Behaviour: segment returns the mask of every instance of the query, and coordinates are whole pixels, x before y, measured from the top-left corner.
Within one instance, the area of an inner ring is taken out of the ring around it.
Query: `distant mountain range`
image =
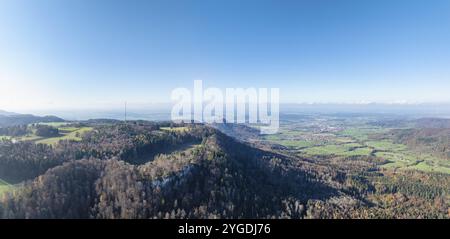
[[[0,116],[4,116],[19,115],[16,113],[10,112],[2,110],[0,110]]]
[[[65,120],[61,118],[54,116],[37,116],[29,114],[19,114],[2,110],[0,110],[0,127],[5,127],[19,125],[29,124],[43,122],[64,122]]]

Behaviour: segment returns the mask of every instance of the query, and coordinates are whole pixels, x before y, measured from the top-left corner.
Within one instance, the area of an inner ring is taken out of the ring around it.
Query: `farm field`
[[[43,122],[39,123],[41,125],[45,125],[55,127],[57,128],[65,126],[71,123],[68,122]]]
[[[92,128],[90,127],[67,127],[63,126],[58,128],[61,135],[62,136],[56,137],[45,138],[37,139],[35,142],[37,143],[48,144],[52,145],[57,143],[61,140],[69,140],[80,141],[83,134],[92,130]]]
[[[53,137],[44,137],[36,135],[36,131],[30,126],[28,126],[32,128],[29,133],[23,136],[14,137],[10,136],[0,135],[0,139],[9,139],[19,141],[31,141],[36,143],[52,145],[56,144],[62,140],[69,140],[80,141],[83,134],[92,130],[94,128],[90,127],[76,125],[72,125],[66,122],[51,122],[49,123],[39,123],[39,125],[45,125],[53,127],[58,129],[60,135]]]
[[[300,151],[300,152],[305,154],[308,155],[324,155],[328,156],[332,155],[339,156],[368,156],[372,153],[372,149],[369,148],[359,144],[354,143],[351,143],[347,144],[343,144],[333,145],[333,144],[321,146],[307,148]]]
[[[180,132],[187,131],[188,129],[188,127],[160,127],[160,130],[169,131]]]
[[[12,189],[15,186],[13,186],[7,182],[1,179],[0,180],[0,196],[4,193]]]
[[[403,144],[394,142],[391,138],[385,136],[391,130],[396,129],[395,125],[392,127],[383,127],[372,124],[378,120],[370,117],[354,118],[351,121],[345,118],[321,116],[320,118],[314,119],[307,121],[300,120],[294,121],[281,121],[280,130],[278,134],[263,136],[261,140],[267,143],[284,146],[285,150],[293,154],[308,158],[315,157],[324,158],[342,157],[340,158],[353,157],[368,157],[375,158],[380,162],[379,169],[406,170],[416,170],[426,172],[433,172],[450,174],[450,161],[446,159],[433,156],[426,152],[418,152]],[[405,123],[400,125],[399,128],[404,128]]]
[[[6,139],[10,139],[12,137],[8,136],[0,136],[0,140]]]

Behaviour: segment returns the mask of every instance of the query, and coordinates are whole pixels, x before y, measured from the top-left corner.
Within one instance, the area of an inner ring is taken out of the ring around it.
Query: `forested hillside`
[[[63,122],[64,120],[55,116],[43,116],[43,117],[26,114],[21,114],[7,113],[1,114],[0,112],[0,127],[5,127],[12,126],[23,125],[41,122]]]
[[[432,175],[416,172],[398,173],[376,169],[379,161],[372,159],[342,159],[338,162],[330,159],[319,161],[274,151],[266,151],[237,140],[212,127],[196,124],[184,124],[156,123],[140,121],[136,122],[88,125],[94,130],[85,133],[80,141],[64,140],[54,145],[48,145],[30,142],[13,142],[7,139],[0,141],[0,178],[16,185],[0,196],[0,215],[4,218],[412,218],[448,218],[448,192],[450,187],[448,175]],[[229,133],[234,132],[233,125],[226,125]],[[253,132],[249,128],[244,132]]]
[[[450,128],[422,128],[418,129],[413,129],[395,130],[390,132],[392,137],[395,142],[401,143],[409,146],[410,148],[418,150],[427,152],[435,156],[450,160]]]

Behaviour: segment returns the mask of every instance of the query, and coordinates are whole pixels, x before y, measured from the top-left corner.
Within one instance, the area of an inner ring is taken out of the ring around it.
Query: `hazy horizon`
[[[450,118],[450,104],[431,104],[427,103],[421,104],[379,104],[375,103],[355,104],[324,104],[320,103],[310,104],[290,104],[282,103],[280,106],[281,121],[286,115],[293,114],[359,114],[414,117],[418,118],[423,117],[427,117]],[[32,109],[13,111],[15,110],[0,109],[9,112],[24,114],[32,114],[40,116],[54,115],[69,120],[83,120],[104,118],[109,119],[116,119],[120,120],[124,119],[124,104],[122,107],[74,109]],[[170,120],[171,103],[153,104],[150,106],[127,104],[127,118],[130,120]]]

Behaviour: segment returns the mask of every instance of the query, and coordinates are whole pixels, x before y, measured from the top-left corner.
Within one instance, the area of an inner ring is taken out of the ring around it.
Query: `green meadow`
[[[59,136],[55,137],[43,137],[35,135],[35,130],[31,130],[31,133],[24,136],[16,137],[4,136],[0,136],[0,140],[3,139],[11,139],[21,141],[31,141],[37,143],[53,145],[57,144],[60,140],[68,140],[81,141],[83,134],[92,130],[92,127],[76,126],[72,126],[66,122],[52,122],[48,123],[38,123],[41,124],[46,125],[58,128],[59,132]]]
[[[323,155],[328,156],[332,155],[339,156],[369,156],[372,152],[373,151],[369,148],[358,144],[352,143],[348,143],[350,144],[343,144],[337,145],[333,144],[314,147],[307,148],[300,151],[302,153],[309,155]]]
[[[4,193],[13,189],[14,186],[13,186],[7,182],[1,179],[0,180],[0,196]]]
[[[91,131],[94,128],[88,127],[65,127],[63,126],[58,128],[60,133],[60,136],[56,137],[44,138],[38,139],[34,142],[38,143],[54,145],[55,144],[62,140],[68,140],[81,141],[82,139],[82,135],[87,132]]]
[[[187,131],[188,129],[188,127],[160,127],[160,130],[167,131],[182,132]]]
[[[369,136],[372,134],[380,133],[388,131],[386,130],[388,129],[376,128],[348,128],[338,133],[338,135],[347,136],[352,138],[356,140],[364,141],[368,140]]]
[[[301,140],[277,140],[276,142],[279,144],[289,148],[299,149],[304,148],[310,147],[314,146],[317,142]]]
[[[364,142],[364,144],[375,149],[382,151],[402,151],[407,150],[407,149],[406,145],[400,144],[396,144],[388,140],[381,140],[379,141],[368,141]]]
[[[71,123],[68,122],[42,122],[38,124],[43,125],[51,126],[57,128],[62,127]]]
[[[333,131],[328,131],[325,126],[323,130],[317,130],[317,127],[311,127],[310,123],[304,125],[298,124],[283,124],[278,134],[263,136],[262,140],[267,142],[284,146],[289,150],[297,154],[308,157],[322,156],[331,157],[345,157],[372,156],[386,161],[380,167],[385,169],[416,170],[430,172],[450,173],[450,163],[446,160],[435,157],[409,149],[406,145],[395,143],[391,140],[383,137],[373,137],[387,132],[391,129],[378,127],[370,127],[363,122],[355,125],[346,126],[339,130]],[[319,125],[323,123],[325,125],[331,123],[323,120]]]
[[[0,140],[6,139],[5,140],[11,139],[11,137],[9,136],[0,136]]]

